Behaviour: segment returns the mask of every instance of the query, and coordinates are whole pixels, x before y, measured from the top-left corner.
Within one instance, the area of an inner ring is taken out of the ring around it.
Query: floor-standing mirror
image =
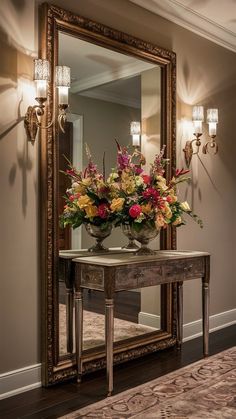
[[[54,84],[55,65],[65,65],[71,67],[71,87],[69,91],[69,108],[63,133],[56,124],[42,135],[41,152],[42,206],[42,247],[44,287],[44,384],[51,384],[77,375],[75,363],[73,286],[70,282],[70,269],[68,263],[71,254],[78,256],[91,246],[92,240],[82,226],[75,230],[59,228],[59,216],[63,210],[64,203],[63,196],[70,185],[68,178],[61,172],[66,170],[68,159],[81,170],[87,165],[85,149],[87,144],[100,169],[109,174],[116,164],[116,140],[121,145],[133,147],[130,125],[134,121],[139,121],[142,128],[140,148],[147,158],[147,166],[164,145],[166,146],[166,157],[170,159],[166,174],[169,178],[175,162],[175,54],[55,7],[44,4],[41,10],[42,45],[42,58],[47,58],[51,65],[51,81],[48,100],[48,121],[57,111],[57,97]],[[174,286],[161,286],[118,292],[115,303],[115,362],[121,362],[125,359],[131,359],[151,351],[167,347],[175,344],[175,293]],[[104,305],[102,292],[87,289],[84,295],[84,317],[83,348],[86,371],[92,371],[102,366],[101,360],[104,356]],[[127,251],[128,238],[117,227],[105,243],[112,251]],[[156,249],[170,249],[175,247],[175,233],[170,228],[151,244]],[[63,269],[58,268],[61,260]]]

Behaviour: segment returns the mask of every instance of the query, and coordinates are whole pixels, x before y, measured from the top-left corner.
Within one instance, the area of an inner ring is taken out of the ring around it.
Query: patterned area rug
[[[236,419],[236,347],[234,347],[211,357],[197,362],[170,374],[147,383],[74,412],[63,417],[63,419],[92,418],[97,419],[102,418],[125,419],[129,418],[142,419],[165,419],[169,418],[176,419]]]
[[[91,312],[84,310],[83,313],[84,318],[83,337],[83,348],[84,350],[99,346],[105,344],[105,328],[104,330],[105,317],[104,315]],[[114,342],[118,341],[152,332],[157,329],[128,321],[115,318],[114,321]],[[66,309],[65,305],[61,304],[59,306],[59,314],[60,336],[60,354],[62,355],[66,353]]]

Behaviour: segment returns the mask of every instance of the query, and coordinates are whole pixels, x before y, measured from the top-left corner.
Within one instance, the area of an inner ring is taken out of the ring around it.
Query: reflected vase
[[[111,234],[112,228],[113,227],[111,223],[106,225],[104,228],[104,225],[98,226],[93,225],[88,223],[89,224],[85,224],[86,231],[87,231],[90,236],[96,239],[96,243],[91,247],[87,250],[90,252],[105,252],[110,250],[104,246],[102,242],[106,238]]]
[[[122,249],[139,249],[139,246],[135,243],[134,238],[132,235],[128,225],[123,224],[121,227],[123,234],[127,237],[129,241],[127,245],[122,247]]]
[[[122,230],[128,232],[130,232],[131,236],[141,244],[141,246],[135,253],[135,255],[151,255],[155,254],[155,251],[154,251],[148,247],[150,241],[152,241],[159,234],[160,230],[153,226],[148,223],[141,223],[138,229],[134,228],[134,226],[132,225],[125,224],[122,226]]]

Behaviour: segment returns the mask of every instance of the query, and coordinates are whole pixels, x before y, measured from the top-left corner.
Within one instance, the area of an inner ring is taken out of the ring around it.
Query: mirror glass
[[[59,170],[66,170],[67,164],[64,155],[79,169],[85,168],[87,161],[85,150],[85,143],[89,146],[94,161],[102,172],[103,164],[103,157],[105,152],[105,169],[107,177],[116,164],[116,146],[115,139],[122,145],[129,145],[132,149],[132,137],[130,133],[130,122],[135,121],[141,122],[141,149],[147,160],[147,170],[156,153],[160,152],[160,128],[161,94],[160,67],[152,63],[99,46],[63,33],[59,33],[59,43],[58,64],[69,66],[71,70],[71,87],[69,91],[69,109],[65,133],[58,133],[59,165]],[[148,333],[152,333],[160,329],[160,287],[156,286],[132,291],[124,291],[117,293],[115,301],[115,341],[121,341]],[[98,291],[84,290],[84,326],[83,349],[88,350],[104,344],[104,294]],[[61,356],[69,352],[74,352],[74,335],[73,306],[71,292],[65,283],[65,279],[60,275],[59,286],[59,352]],[[59,239],[60,259],[72,254],[74,258],[94,244],[94,239],[90,237],[82,226],[73,231],[69,228],[59,230]],[[127,246],[128,240],[122,233],[120,228],[116,228],[105,241],[105,245],[111,249],[121,248]],[[59,214],[63,213],[64,201],[63,197],[70,183],[65,174],[59,173],[58,191],[59,209]],[[153,241],[151,247],[159,249],[159,238]],[[72,330],[72,342],[68,345],[68,329]]]

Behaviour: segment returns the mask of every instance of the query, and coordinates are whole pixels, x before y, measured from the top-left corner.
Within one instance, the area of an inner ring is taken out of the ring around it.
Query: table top
[[[122,252],[110,254],[103,254],[91,256],[91,252],[89,257],[78,257],[73,259],[73,262],[77,263],[81,263],[93,265],[112,266],[119,266],[123,265],[136,264],[144,262],[153,262],[171,260],[184,259],[188,258],[209,256],[210,254],[206,252],[196,251],[192,251],[182,250],[184,251],[176,250],[157,250],[154,255],[148,255],[138,256],[133,254],[133,252]]]
[[[63,259],[71,259],[78,258],[83,257],[81,258],[95,256],[108,255],[126,253],[132,253],[136,251],[136,249],[124,249],[120,247],[116,247],[114,248],[109,248],[109,250],[104,252],[100,251],[96,253],[97,252],[89,252],[88,249],[77,249],[63,250],[59,251],[59,257]]]

